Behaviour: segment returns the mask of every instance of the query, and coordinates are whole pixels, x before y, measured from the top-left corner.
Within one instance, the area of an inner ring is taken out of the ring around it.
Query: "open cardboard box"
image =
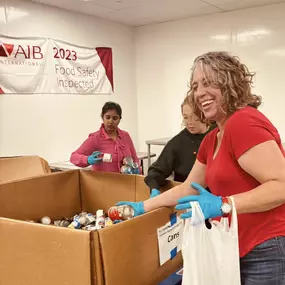
[[[27,219],[39,220],[44,216],[48,216],[53,220],[72,216],[82,210],[95,213],[98,208],[106,211],[117,202],[122,200],[137,201],[143,200],[149,197],[149,190],[144,183],[142,176],[117,174],[113,173],[99,173],[83,170],[72,170],[6,183],[0,183],[0,217],[0,246],[0,284],[19,285],[143,285],[152,285],[157,284],[182,266],[182,259],[180,254],[160,267],[157,237],[157,229],[169,221],[172,209],[162,208],[127,221],[99,230],[91,232],[25,222]],[[169,181],[167,188],[173,187],[176,183]]]
[[[50,169],[47,162],[42,158],[38,156],[18,156],[14,157],[0,157],[0,182],[6,182],[19,179],[26,178],[34,177],[42,174],[51,173]]]

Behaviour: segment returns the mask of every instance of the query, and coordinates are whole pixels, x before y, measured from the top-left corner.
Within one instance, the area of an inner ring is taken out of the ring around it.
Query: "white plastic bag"
[[[198,202],[191,202],[192,210],[192,218],[186,220],[184,229],[183,238],[182,252],[184,263],[182,285],[241,285],[240,276],[239,254],[238,237],[237,215],[233,198],[232,200],[233,207],[232,214],[231,224],[229,228],[228,218],[222,218],[220,222],[216,221],[211,221],[212,228],[208,229],[205,225],[204,221],[204,217]]]

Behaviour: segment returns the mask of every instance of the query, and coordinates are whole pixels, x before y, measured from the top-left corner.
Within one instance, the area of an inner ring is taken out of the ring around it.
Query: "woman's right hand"
[[[100,157],[99,157],[102,153],[99,151],[95,151],[91,154],[93,155],[88,156],[88,163],[91,165],[97,164],[101,162],[102,162],[102,158]]]

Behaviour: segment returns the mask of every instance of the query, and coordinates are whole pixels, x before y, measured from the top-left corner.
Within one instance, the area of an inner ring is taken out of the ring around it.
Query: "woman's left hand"
[[[221,208],[222,204],[222,197],[213,195],[205,189],[200,185],[196,183],[191,183],[191,187],[195,189],[199,192],[199,195],[194,195],[188,196],[181,198],[178,200],[178,204],[176,207],[177,210],[180,210],[191,209],[191,206],[190,202],[197,201],[199,204],[205,218],[206,219],[219,217],[223,215]],[[183,219],[192,217],[192,211],[184,212],[181,216]]]

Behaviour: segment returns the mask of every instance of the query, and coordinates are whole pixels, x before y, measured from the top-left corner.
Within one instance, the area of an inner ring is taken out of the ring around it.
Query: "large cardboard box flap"
[[[19,181],[14,181],[7,183],[0,183],[0,216],[2,217],[26,220],[32,220],[39,221],[43,216],[48,216],[54,219],[60,219],[64,217],[69,217],[81,211],[80,180],[78,171],[69,171],[45,175],[28,179],[23,179]]]
[[[71,235],[70,230],[65,228],[49,227],[39,224],[33,224],[25,222],[0,218],[0,271],[1,273],[0,284],[7,285],[68,285],[91,285],[90,262],[90,244],[89,233],[84,231],[73,231]]]
[[[6,182],[19,179],[33,177],[43,174],[50,173],[51,171],[48,164],[45,160],[38,156],[20,156],[18,157],[10,157],[0,158],[0,182]]]
[[[149,198],[149,190],[145,184],[142,185],[143,177],[134,175],[124,175],[117,173],[97,172],[85,170],[80,170],[80,182],[81,188],[82,206],[85,211],[95,212],[99,209],[103,209],[106,213],[109,208],[115,205],[119,201],[139,201],[144,200]]]

